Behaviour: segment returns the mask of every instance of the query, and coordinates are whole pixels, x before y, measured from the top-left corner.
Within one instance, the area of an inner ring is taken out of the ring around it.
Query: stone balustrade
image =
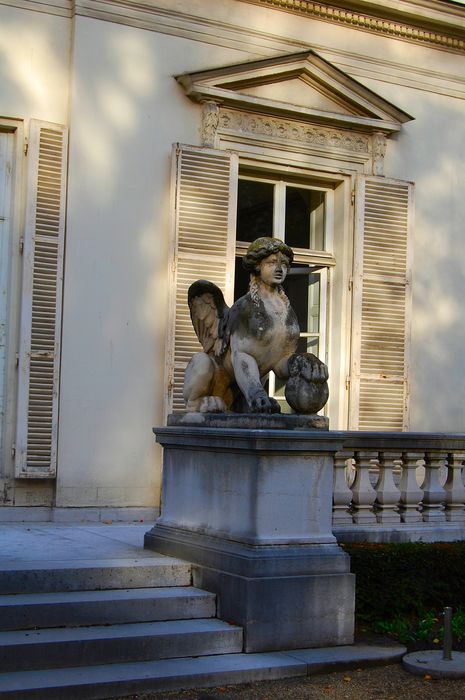
[[[399,434],[346,432],[337,434],[342,438],[343,449],[335,453],[334,464],[333,510],[333,530],[339,542],[361,542],[444,541],[465,540],[465,490],[463,473],[465,461],[465,435],[425,434],[403,433]]]

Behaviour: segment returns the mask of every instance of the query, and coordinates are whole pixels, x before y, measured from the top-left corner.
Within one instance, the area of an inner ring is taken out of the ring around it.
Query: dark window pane
[[[237,257],[235,260],[235,273],[234,296],[235,301],[246,294],[248,290],[250,275],[242,266],[242,257]]]
[[[284,289],[297,316],[301,332],[308,332],[308,296],[309,274],[288,274],[283,285]],[[293,264],[292,269],[299,269],[310,272],[308,266],[303,264]]]
[[[237,227],[236,239],[240,241],[247,241],[251,242],[261,236],[273,236],[273,201],[274,185],[270,183],[247,180],[240,179],[238,183],[238,194]]]
[[[299,339],[297,351],[299,353],[311,353],[317,356],[319,355],[319,337],[302,337]]]
[[[289,246],[317,250],[324,250],[324,192],[316,191],[302,188],[286,186],[285,236],[285,241]]]
[[[319,333],[320,313],[320,274],[311,272],[308,266],[301,264],[293,264],[291,269],[286,278],[284,284],[284,288],[298,319],[301,333]],[[296,274],[296,270],[301,270],[305,274]]]

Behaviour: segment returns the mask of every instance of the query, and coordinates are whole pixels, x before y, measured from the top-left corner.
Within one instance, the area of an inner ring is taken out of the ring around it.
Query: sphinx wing
[[[222,291],[215,284],[205,280],[198,280],[189,287],[188,294],[188,302],[192,323],[197,336],[205,352],[218,357],[222,355],[229,344],[229,332],[228,325],[229,307],[226,305]]]

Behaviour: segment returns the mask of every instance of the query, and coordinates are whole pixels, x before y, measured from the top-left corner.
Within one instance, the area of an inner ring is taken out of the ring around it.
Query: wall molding
[[[248,29],[238,26],[162,8],[147,0],[135,3],[130,0],[0,0],[0,4],[26,10],[46,13],[71,18],[76,15],[135,27],[213,45],[244,51],[251,57],[263,58],[311,48],[338,67],[356,77],[367,78],[465,100],[465,77],[455,74],[436,71],[334,48],[326,45],[310,44],[283,36]],[[265,1],[272,3],[276,0],[234,0],[266,7]],[[465,53],[465,49],[449,49],[450,53]],[[278,0],[285,6],[289,0]],[[435,49],[441,49],[440,45],[434,43]],[[323,19],[315,14],[314,19]],[[425,45],[425,41],[414,42]]]
[[[3,5],[26,10],[60,16],[70,18],[73,16],[73,0],[0,0],[0,5]]]
[[[394,84],[419,90],[443,95],[460,99],[465,99],[465,77],[424,68],[410,66],[385,59],[376,58],[362,54],[357,54],[332,48],[313,46],[314,50],[337,67],[355,77],[364,77],[381,82]]]

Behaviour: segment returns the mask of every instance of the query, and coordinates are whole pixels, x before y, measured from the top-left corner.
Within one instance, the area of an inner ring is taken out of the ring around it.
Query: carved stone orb
[[[285,386],[285,396],[288,403],[295,412],[301,414],[315,414],[326,404],[329,396],[328,383],[328,371],[326,365],[311,353],[293,354],[288,363],[290,377]]]

